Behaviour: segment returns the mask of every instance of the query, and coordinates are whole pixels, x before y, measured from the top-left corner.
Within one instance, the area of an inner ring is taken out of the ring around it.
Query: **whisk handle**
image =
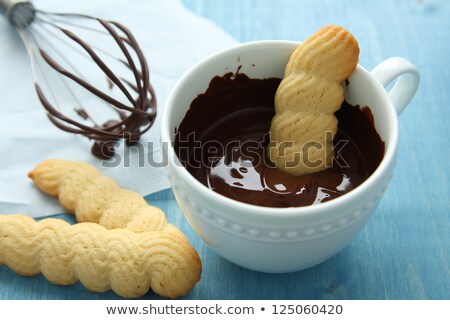
[[[0,0],[0,6],[5,12],[8,19],[13,26],[18,27],[25,27],[29,25],[34,19],[35,15],[35,9],[33,5],[30,1],[24,0]]]

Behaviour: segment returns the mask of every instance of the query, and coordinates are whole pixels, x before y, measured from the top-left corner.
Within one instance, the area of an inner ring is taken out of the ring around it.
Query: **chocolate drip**
[[[266,154],[266,147],[270,140],[268,134],[274,113],[274,96],[281,79],[274,78],[264,79],[249,79],[245,74],[230,74],[213,78],[206,92],[198,96],[191,104],[176,133],[175,150],[181,162],[196,179],[214,191],[232,199],[251,204],[269,207],[296,207],[325,202],[338,197],[352,190],[362,183],[375,171],[384,156],[384,143],[374,128],[373,117],[369,108],[360,108],[344,102],[341,108],[336,114],[339,121],[339,128],[334,140],[336,150],[333,165],[324,171],[300,176],[294,176],[281,171],[271,163]]]
[[[84,124],[68,117],[59,111],[49,101],[45,96],[39,84],[35,82],[35,87],[39,98],[46,111],[51,122],[64,131],[85,136],[96,141],[91,150],[94,155],[101,158],[108,158],[114,156],[114,142],[120,139],[126,139],[127,143],[137,142],[141,135],[148,131],[152,126],[156,118],[157,112],[157,103],[154,89],[149,80],[149,69],[145,57],[132,33],[124,26],[116,22],[104,20],[83,15],[76,16],[97,20],[114,39],[126,59],[121,61],[133,72],[134,83],[118,77],[114,73],[108,66],[96,53],[89,44],[70,31],[61,27],[57,28],[76,43],[90,56],[107,78],[109,88],[116,86],[123,94],[129,103],[125,104],[115,99],[109,94],[100,90],[59,64],[43,49],[38,50],[42,57],[49,66],[57,72],[72,80],[85,89],[112,106],[118,112],[119,120],[108,120],[101,126],[94,123],[90,125]],[[78,106],[75,110],[78,115],[85,120],[92,120],[86,111],[82,106]],[[132,58],[129,48],[136,54],[138,65]],[[138,96],[134,98],[126,86],[130,87]],[[119,35],[117,29],[121,31],[125,36]]]

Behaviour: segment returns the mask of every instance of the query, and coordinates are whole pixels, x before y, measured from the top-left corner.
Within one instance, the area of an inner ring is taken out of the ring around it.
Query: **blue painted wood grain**
[[[276,275],[253,272],[234,265],[219,257],[198,238],[186,222],[169,189],[149,196],[147,200],[167,212],[169,221],[181,227],[201,256],[204,266],[201,282],[183,299],[450,299],[450,199],[450,114],[450,1],[426,0],[341,1],[327,0],[293,1],[285,0],[182,0],[189,9],[215,22],[241,42],[263,39],[282,39],[303,40],[317,29],[326,24],[339,24],[349,29],[357,38],[361,48],[360,63],[369,70],[384,59],[393,56],[405,57],[417,66],[421,74],[421,82],[418,93],[400,118],[400,142],[396,173],[376,212],[363,230],[346,249],[331,259],[313,268],[295,273]],[[50,284],[41,276],[33,278],[20,277],[3,265],[0,269],[0,299],[119,299],[114,293],[90,293],[78,283],[64,288]],[[64,214],[57,216],[72,222],[72,217]],[[149,293],[143,299],[159,299],[153,294]]]

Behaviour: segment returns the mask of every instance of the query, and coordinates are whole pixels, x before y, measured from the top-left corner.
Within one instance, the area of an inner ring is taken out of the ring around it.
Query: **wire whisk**
[[[79,134],[95,141],[91,151],[100,158],[108,158],[114,156],[114,142],[123,138],[128,144],[139,140],[140,136],[149,130],[155,122],[157,111],[157,102],[154,89],[149,80],[149,70],[146,59],[135,38],[128,28],[117,22],[109,21],[83,14],[71,13],[53,13],[35,8],[31,2],[19,0],[0,0],[0,7],[3,7],[10,22],[18,32],[25,45],[29,58],[37,95],[51,122],[59,128],[70,133]]]

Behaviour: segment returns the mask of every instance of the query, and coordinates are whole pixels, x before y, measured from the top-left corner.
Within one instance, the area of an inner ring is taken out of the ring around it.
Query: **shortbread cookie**
[[[270,130],[271,142],[268,147],[268,154],[270,159],[279,169],[294,175],[299,175],[321,171],[325,169],[331,165],[334,154],[332,143],[337,130],[338,121],[334,114],[340,107],[344,99],[344,90],[342,82],[352,74],[358,64],[359,50],[357,41],[347,30],[337,26],[328,26],[319,30],[296,49],[291,56],[285,70],[285,75],[278,88],[275,97],[275,108],[276,114],[272,121]]]
[[[142,196],[132,191],[120,188],[113,180],[103,175],[95,168],[87,163],[56,159],[42,161],[29,173],[29,177],[33,180],[39,189],[48,194],[59,199],[62,206],[70,213],[75,213],[78,225],[68,228],[64,223],[51,221],[52,230],[56,230],[57,226],[61,226],[74,237],[75,230],[82,230],[89,235],[90,239],[98,239],[97,233],[101,234],[105,233],[104,229],[110,229],[115,232],[108,232],[106,238],[114,243],[113,239],[124,236],[119,242],[126,239],[123,243],[130,252],[139,251],[142,246],[158,242],[158,237],[164,243],[148,253],[155,254],[153,261],[162,269],[152,269],[156,280],[151,280],[151,288],[156,292],[167,297],[174,297],[185,294],[189,290],[199,281],[202,267],[200,259],[196,251],[192,248],[184,234],[177,228],[167,222],[164,212],[157,208],[148,204]],[[46,229],[45,233],[55,233],[53,243],[61,244],[66,249],[62,251],[58,249],[51,253],[55,259],[63,259],[60,254],[67,255],[73,243],[55,231],[50,231]],[[25,259],[23,263],[27,264],[28,258],[22,255],[18,258],[11,257],[6,252],[2,259],[15,270],[22,274],[36,274],[40,270],[47,276],[42,266],[34,264],[34,268],[26,271],[7,262]],[[99,291],[104,290],[84,281],[85,277],[76,272],[69,275],[64,271],[66,275],[73,283],[77,278],[91,290]],[[117,250],[109,246],[105,249],[97,246],[96,242],[84,242],[83,247],[91,247],[103,257],[105,251]],[[119,256],[108,257],[107,263],[111,262],[116,263],[115,258],[119,259],[132,273],[140,271],[132,270],[134,263]],[[134,296],[123,289],[111,283],[111,288],[120,295],[127,296]],[[33,224],[24,224],[21,232],[33,237],[40,232],[25,229]],[[146,244],[136,243],[133,233],[140,239],[144,239]],[[146,292],[145,283],[137,295]],[[105,262],[103,258],[96,258],[91,254],[89,260],[96,259]],[[92,261],[88,261],[84,267],[92,267]],[[21,242],[21,246],[29,246],[28,242]],[[49,280],[58,283],[50,274]],[[6,220],[9,224],[13,224],[12,220]],[[40,226],[44,222],[39,222],[36,226]],[[174,279],[169,285],[168,279]],[[167,272],[162,270],[167,265]],[[21,221],[26,218],[16,218]],[[102,280],[104,286],[108,283]],[[61,280],[63,285],[67,282]],[[78,266],[82,267],[81,262]]]
[[[126,228],[136,232],[163,230],[167,228],[173,232],[178,232],[168,224],[164,212],[156,207],[149,205],[141,195],[135,192],[121,188],[111,179],[103,175],[95,168],[88,163],[56,159],[49,159],[38,164],[28,175],[40,190],[58,199],[63,207],[70,213],[74,213],[78,222],[93,222],[98,223],[108,229],[119,228]]]
[[[201,265],[198,255],[185,238],[166,231],[157,231],[137,233],[129,230],[120,228],[109,230],[97,224],[88,222],[71,225],[62,220],[49,218],[36,222],[32,217],[17,215],[0,215],[0,265],[5,264],[21,275],[32,276],[42,273],[52,284],[69,285],[79,280],[88,290],[102,292],[112,289],[117,294],[126,298],[141,297],[151,288],[154,292],[164,297],[175,298],[186,294],[200,279]]]

